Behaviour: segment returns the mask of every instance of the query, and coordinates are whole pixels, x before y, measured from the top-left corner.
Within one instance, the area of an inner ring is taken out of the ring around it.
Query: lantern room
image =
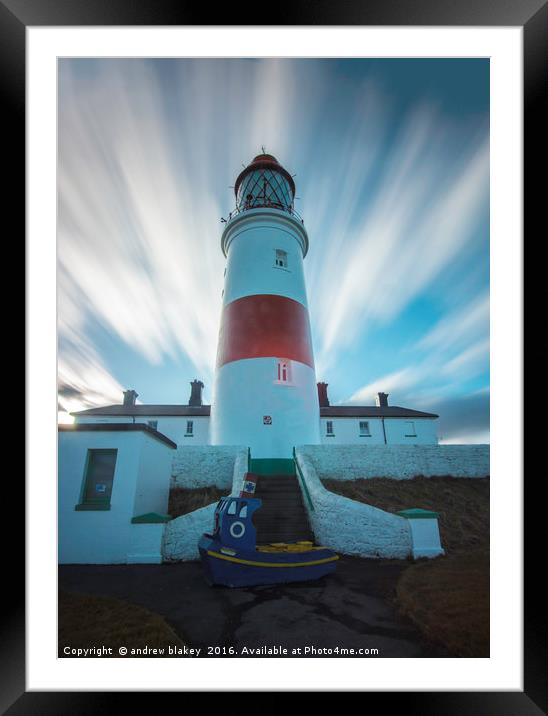
[[[252,209],[265,207],[278,209],[292,213],[295,193],[295,186],[292,176],[278,162],[274,156],[263,153],[255,157],[252,161],[238,176],[235,186],[236,204],[238,212]]]

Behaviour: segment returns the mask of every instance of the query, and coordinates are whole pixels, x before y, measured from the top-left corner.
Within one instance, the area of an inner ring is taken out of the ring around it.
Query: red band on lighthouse
[[[283,296],[266,294],[259,294],[236,299],[224,307],[218,346],[217,363],[218,367],[232,361],[262,357],[281,357],[297,361],[314,367],[308,311],[301,303]]]

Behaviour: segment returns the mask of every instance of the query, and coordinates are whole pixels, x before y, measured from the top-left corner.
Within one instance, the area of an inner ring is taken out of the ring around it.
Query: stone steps
[[[256,512],[253,519],[257,532],[257,544],[276,542],[314,541],[314,537],[309,525],[307,513],[303,503],[301,491],[296,476],[285,475],[277,475],[259,476],[255,496],[264,501],[261,509]]]

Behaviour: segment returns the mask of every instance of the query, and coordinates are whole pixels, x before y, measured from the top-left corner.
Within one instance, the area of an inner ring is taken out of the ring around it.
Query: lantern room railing
[[[221,218],[221,222],[226,223],[228,222],[236,216],[250,210],[260,208],[272,208],[289,214],[293,217],[297,219],[300,223],[304,225],[304,220],[300,215],[293,207],[289,207],[276,202],[272,202],[262,199],[258,201],[245,202],[242,206],[236,208],[228,214],[227,218]]]

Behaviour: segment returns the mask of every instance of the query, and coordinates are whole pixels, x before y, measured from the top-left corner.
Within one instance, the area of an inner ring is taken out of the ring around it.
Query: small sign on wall
[[[267,415],[263,416],[263,424],[266,425],[271,425],[272,423],[272,418],[270,415]]]

